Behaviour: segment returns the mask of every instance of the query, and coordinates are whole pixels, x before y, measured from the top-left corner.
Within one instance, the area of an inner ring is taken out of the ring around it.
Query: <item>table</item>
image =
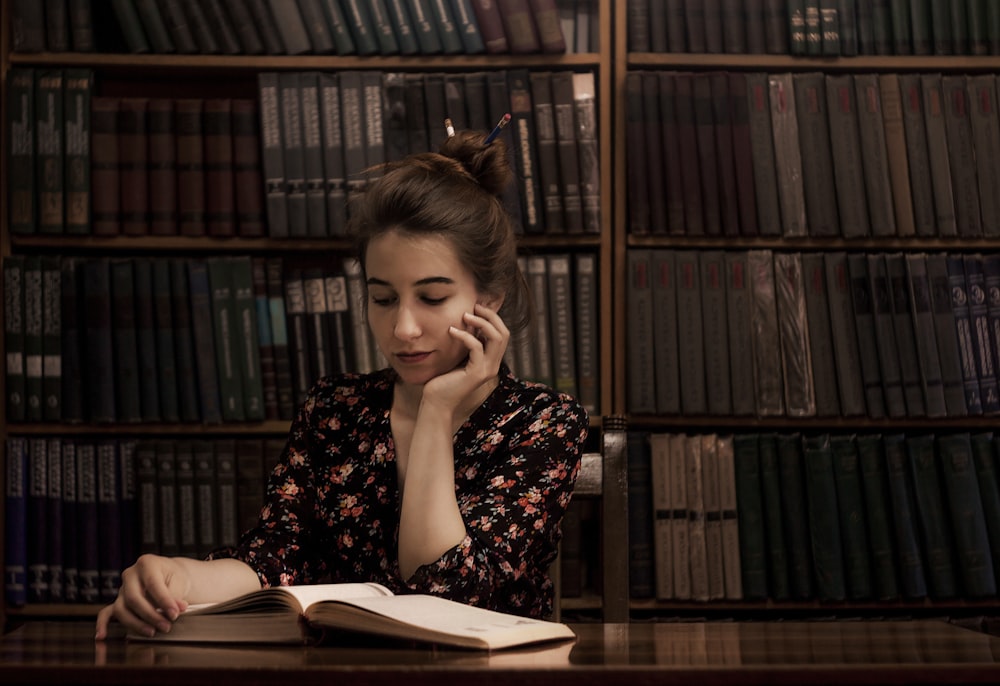
[[[126,684],[200,686],[293,684],[311,686],[470,684],[474,686],[587,686],[593,684],[696,684],[700,686],[790,684],[1000,684],[1000,638],[938,620],[845,621],[673,622],[615,624],[571,623],[578,640],[490,654],[417,645],[387,645],[380,639],[354,640],[352,645],[322,646],[199,645],[112,640],[96,643],[90,621],[32,621],[0,638],[0,684]]]

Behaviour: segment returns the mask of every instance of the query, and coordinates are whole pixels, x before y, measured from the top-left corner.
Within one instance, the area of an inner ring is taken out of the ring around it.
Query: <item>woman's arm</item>
[[[116,600],[100,610],[97,617],[95,638],[99,640],[106,638],[108,625],[112,618],[116,619],[128,629],[140,634],[151,636],[158,632],[169,632],[172,621],[191,604],[222,601],[260,588],[260,583],[255,572],[247,564],[231,559],[205,561],[181,557],[165,557],[147,554],[140,557],[135,564],[123,571],[121,584]]]

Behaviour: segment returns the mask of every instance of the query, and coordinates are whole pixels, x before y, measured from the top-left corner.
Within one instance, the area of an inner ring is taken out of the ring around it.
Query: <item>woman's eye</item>
[[[424,297],[423,299],[427,304],[432,305],[440,305],[445,302],[446,298],[442,297],[443,298],[438,298]]]
[[[381,297],[383,298],[376,297],[372,297],[371,300],[372,304],[383,307],[392,304],[394,299],[390,297]]]

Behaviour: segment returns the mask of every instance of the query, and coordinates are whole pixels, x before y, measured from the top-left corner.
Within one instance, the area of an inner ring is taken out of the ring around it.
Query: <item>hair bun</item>
[[[445,139],[440,148],[440,154],[455,161],[490,194],[499,196],[513,179],[509,149],[503,140],[497,138],[488,145],[484,145],[486,135],[482,132],[463,130]]]

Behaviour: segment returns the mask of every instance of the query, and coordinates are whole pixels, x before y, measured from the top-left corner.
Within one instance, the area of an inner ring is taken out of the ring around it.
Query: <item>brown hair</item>
[[[501,139],[484,146],[485,133],[462,130],[444,141],[439,152],[418,153],[385,165],[378,176],[350,203],[348,231],[355,241],[356,257],[364,270],[366,252],[371,240],[389,230],[398,230],[414,235],[439,235],[449,241],[459,259],[470,270],[480,293],[505,297],[499,313],[513,334],[523,330],[531,320],[531,302],[526,281],[517,263],[517,242],[511,219],[498,197],[513,177],[507,149]]]

